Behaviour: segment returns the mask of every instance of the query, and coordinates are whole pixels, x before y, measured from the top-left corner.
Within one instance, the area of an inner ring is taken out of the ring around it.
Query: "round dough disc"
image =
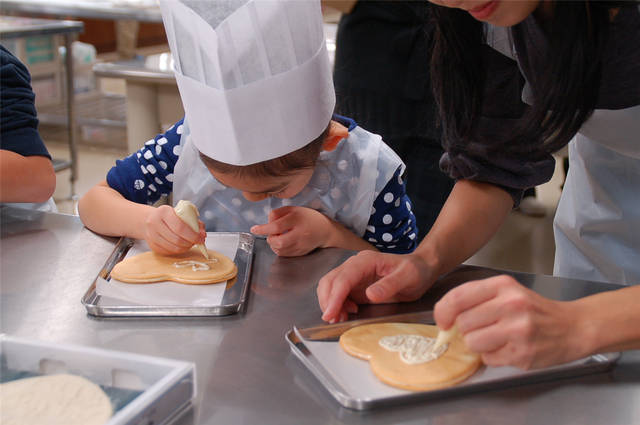
[[[80,376],[65,374],[59,374],[21,379],[0,384],[0,422],[4,425],[40,424],[55,425],[104,425],[113,414],[111,403],[108,397],[100,387],[87,379]]]
[[[461,336],[457,335],[449,342],[449,346],[442,356],[432,361],[416,364],[408,364],[403,361],[398,352],[388,350],[379,345],[379,340],[384,337],[404,334],[419,335],[429,338],[437,338],[438,329],[436,326],[421,324],[397,323],[380,323],[354,327],[341,335],[339,344],[350,355],[369,361],[372,371],[380,380],[389,385],[403,389],[416,391],[429,390],[451,386],[463,381],[472,375],[481,365],[480,356],[467,349]]]

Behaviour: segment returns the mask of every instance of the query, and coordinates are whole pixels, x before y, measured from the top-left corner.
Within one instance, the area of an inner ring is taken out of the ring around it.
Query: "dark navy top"
[[[526,106],[522,96],[527,94],[528,80],[549,70],[545,60],[549,44],[544,32],[533,14],[516,26],[508,30],[519,37],[513,37],[513,45],[520,64],[496,50],[488,49],[483,52],[487,78],[483,89],[484,96],[480,113],[475,124],[473,141],[444,141],[445,152],[440,162],[440,167],[454,179],[467,179],[491,183],[500,186],[510,194],[517,206],[525,189],[545,183],[552,177],[555,163],[552,155],[530,157],[515,151],[506,150],[498,154],[487,148],[501,142],[518,129],[519,119]],[[608,38],[602,63],[602,76],[596,109],[623,109],[640,104],[640,8],[635,1],[621,7],[610,25]]]
[[[109,186],[131,201],[138,203],[153,204],[163,196],[169,195],[173,189],[173,172],[180,155],[180,142],[183,120],[180,120],[164,133],[146,142],[142,149],[122,160],[116,161],[116,165],[108,172],[107,179]],[[406,193],[406,186],[401,174],[401,169],[399,168],[374,201],[370,218],[363,239],[371,243],[383,252],[402,253],[412,252],[417,245],[418,237],[415,216],[411,210],[412,205]],[[351,119],[335,115],[333,119],[344,125],[351,131],[357,124]]]
[[[51,158],[38,132],[38,120],[34,102],[35,97],[30,84],[31,79],[27,68],[13,55],[4,47],[0,44],[0,149],[9,150],[24,156],[43,156]]]

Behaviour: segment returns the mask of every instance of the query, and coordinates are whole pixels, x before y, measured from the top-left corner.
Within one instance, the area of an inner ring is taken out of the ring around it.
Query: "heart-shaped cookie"
[[[164,256],[151,251],[145,252],[125,259],[115,265],[111,272],[111,277],[122,282],[133,283],[148,283],[164,281],[172,281],[187,284],[210,284],[229,280],[237,275],[237,268],[234,262],[224,255],[208,249],[209,259],[205,259],[197,247],[192,247],[188,252],[171,256]]]
[[[353,356],[369,361],[372,371],[382,382],[398,388],[415,391],[430,390],[454,385],[470,377],[481,365],[480,356],[467,349],[461,336],[457,334],[446,346],[440,348],[441,355],[433,360],[421,361],[421,355],[428,359],[430,348],[435,342],[439,329],[435,326],[420,324],[396,323],[378,323],[354,327],[342,334],[339,342],[344,351]]]

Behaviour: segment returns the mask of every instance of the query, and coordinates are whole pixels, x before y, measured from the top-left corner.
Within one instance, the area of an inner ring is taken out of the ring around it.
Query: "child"
[[[264,236],[275,253],[284,256],[303,255],[319,247],[337,247],[354,250],[377,249],[388,252],[407,253],[414,249],[417,239],[415,218],[401,177],[405,166],[395,153],[376,136],[360,128],[350,119],[332,115],[335,100],[321,25],[320,5],[316,2],[249,2],[230,13],[223,3],[161,1],[165,25],[176,66],[176,76],[186,113],[184,118],[165,133],[147,142],[140,151],[118,162],[109,172],[106,180],[95,186],[80,200],[79,213],[85,225],[98,233],[145,239],[154,251],[167,254],[183,252],[204,239],[204,231],[248,231]],[[174,201],[188,199],[198,206],[203,223],[199,235],[183,223],[168,205],[155,208],[149,205],[171,193]]]

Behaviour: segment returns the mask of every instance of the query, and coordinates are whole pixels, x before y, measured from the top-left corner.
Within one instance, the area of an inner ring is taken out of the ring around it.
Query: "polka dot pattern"
[[[144,143],[143,147],[137,152],[121,160],[116,161],[116,165],[107,174],[108,185],[120,193],[127,199],[138,203],[153,204],[161,197],[169,195],[173,189],[173,172],[180,153],[180,134],[182,130],[182,119],[164,133]]]
[[[412,252],[417,245],[417,230],[415,226],[415,217],[411,210],[411,205],[405,189],[405,183],[401,177],[399,168],[376,199],[371,210],[371,216],[365,232],[364,239],[375,245],[379,249],[384,252],[401,253]]]
[[[107,176],[107,183],[127,199],[139,203],[153,204],[162,196],[167,196],[173,191],[174,169],[181,153],[180,139],[184,129],[182,119],[164,133],[146,142],[138,152],[116,162],[116,166],[111,169]],[[384,252],[405,253],[413,251],[417,245],[418,235],[414,216],[411,210],[411,203],[406,194],[405,183],[401,176],[402,166],[398,168],[382,190],[376,189],[369,219],[363,238]],[[255,213],[251,210],[241,211],[242,218],[250,222],[254,220],[265,220],[272,208],[292,204],[291,199],[271,199],[269,205],[261,206]],[[331,174],[325,170],[321,170],[317,180],[319,187],[328,187],[327,196],[334,200],[343,200],[351,186],[333,187]],[[310,206],[334,219],[336,213],[325,209],[322,200]],[[230,204],[242,210],[246,204],[239,194],[229,199]],[[335,166],[338,170],[349,172],[352,159],[346,160],[341,159]],[[207,210],[200,212],[209,220],[216,220],[214,212]],[[358,185],[358,180],[352,178],[351,183]],[[378,170],[377,175],[386,175]]]

